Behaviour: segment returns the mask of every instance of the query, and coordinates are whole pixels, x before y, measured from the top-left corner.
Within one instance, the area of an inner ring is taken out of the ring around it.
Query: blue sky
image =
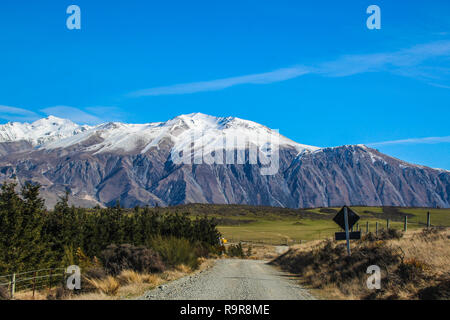
[[[445,0],[425,1],[402,0],[392,1],[321,1],[313,4],[305,1],[151,1],[131,0],[123,1],[75,0],[41,1],[1,0],[0,7],[0,121],[30,121],[50,114],[89,124],[106,121],[143,122],[163,121],[180,114],[200,112],[218,116],[234,116],[259,122],[298,142],[322,147],[364,143],[390,155],[415,163],[441,168],[450,169],[450,2]],[[66,9],[71,3],[81,7],[82,30],[66,29]],[[369,30],[366,26],[366,7],[376,3],[381,9],[381,30]]]

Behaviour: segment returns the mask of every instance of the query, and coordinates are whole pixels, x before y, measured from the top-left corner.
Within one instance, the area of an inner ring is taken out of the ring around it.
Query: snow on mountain
[[[86,125],[83,126],[76,124],[69,120],[59,118],[52,116],[38,120],[30,124],[28,123],[10,122],[4,125],[0,125],[0,142],[6,142],[25,141],[29,142],[34,146],[39,146],[54,141],[58,141],[62,139],[76,135],[90,129],[90,127]]]
[[[173,142],[172,154],[178,153],[193,143],[195,150],[201,149],[205,152],[210,152],[221,149],[245,149],[248,143],[261,148],[270,143],[274,146],[278,145],[294,147],[299,153],[305,150],[315,151],[320,148],[299,144],[281,135],[277,132],[257,123],[233,117],[220,118],[199,113],[181,115],[165,122],[141,124],[127,124],[118,122],[101,124],[73,134],[42,143],[41,148],[49,150],[79,145],[82,150],[96,153],[120,152],[127,153],[136,152],[145,153],[154,147],[158,148],[160,143],[166,138]],[[73,125],[77,126],[69,121]]]
[[[296,208],[350,205],[438,207],[450,207],[449,189],[450,172],[409,164],[362,145],[352,145],[329,148],[319,148],[299,144],[280,135],[277,131],[253,122],[231,117],[221,118],[196,113],[176,117],[165,122],[142,124],[107,123],[94,126],[80,126],[68,120],[51,117],[31,123],[11,123],[0,126],[0,182],[16,178],[21,185],[31,180],[41,184],[43,194],[48,204],[54,205],[58,196],[70,188],[71,198],[76,205],[87,206],[101,205],[112,206],[119,200],[123,206],[131,208],[137,205],[157,205],[161,206],[191,203],[220,203],[280,206]],[[261,162],[248,165],[231,165],[223,166],[205,161],[197,166],[187,166],[190,162],[175,163],[173,156],[194,144],[194,161],[200,148],[205,152],[222,149],[231,150],[238,149],[260,147],[259,151],[269,153],[279,145],[281,150],[275,157],[270,157],[272,167],[277,168],[269,178],[261,172],[267,165]],[[223,140],[238,143],[234,146],[223,145]],[[30,141],[28,143],[1,143],[6,142]],[[36,147],[30,150],[30,143]]]

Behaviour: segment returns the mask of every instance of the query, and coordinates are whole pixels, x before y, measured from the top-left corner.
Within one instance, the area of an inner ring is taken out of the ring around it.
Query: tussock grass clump
[[[179,271],[183,273],[191,273],[192,271],[193,270],[189,267],[183,264],[179,265],[175,268],[178,272]]]
[[[138,284],[139,284],[144,282],[144,278],[143,275],[136,272],[132,270],[123,270],[120,275],[117,276],[117,279],[121,285],[125,285],[133,283]]]
[[[125,270],[121,272],[121,274],[117,276],[117,279],[121,285],[140,284],[148,284],[155,285],[160,284],[161,280],[160,274],[144,274],[138,273],[132,270]]]
[[[110,296],[114,296],[118,294],[120,288],[120,284],[118,280],[112,276],[108,276],[104,279],[86,279],[90,285],[91,285],[96,288],[100,292]]]

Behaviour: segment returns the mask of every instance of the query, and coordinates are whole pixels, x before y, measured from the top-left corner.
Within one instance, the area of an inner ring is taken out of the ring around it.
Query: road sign
[[[349,232],[349,239],[352,240],[360,240],[361,238],[361,232],[359,231],[355,232]],[[335,240],[337,241],[342,240],[346,240],[346,232],[336,232],[335,235]]]
[[[349,257],[351,254],[350,243],[350,239],[360,239],[361,237],[360,232],[350,232],[350,230],[353,226],[360,218],[355,212],[346,206],[344,206],[336,215],[333,219],[341,228],[345,230],[345,232],[339,232],[335,234],[336,240],[346,240],[347,244],[347,250]]]
[[[338,224],[341,228],[345,230],[345,224],[344,209],[347,208],[348,220],[348,227],[350,230],[353,226],[360,218],[355,212],[346,206],[344,206],[336,215],[333,219],[334,222]]]

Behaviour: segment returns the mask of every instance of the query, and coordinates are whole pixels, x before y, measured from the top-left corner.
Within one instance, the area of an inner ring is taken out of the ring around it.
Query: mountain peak
[[[31,143],[32,145],[37,146],[50,142],[66,138],[87,130],[89,126],[81,126],[69,120],[60,118],[51,115],[47,117],[37,120],[32,123],[23,123],[17,122],[0,125],[0,142],[7,142],[26,141]]]
[[[54,116],[53,115],[49,115],[48,117],[37,120],[32,123],[32,125],[37,126],[50,125],[54,126],[69,125],[76,125],[75,123],[68,119],[65,119]]]
[[[293,148],[300,152],[304,150],[316,150],[320,148],[297,143],[281,135],[276,131],[255,122],[234,117],[218,117],[197,112],[177,116],[165,122],[138,124],[129,124],[118,122],[105,123],[95,126],[81,126],[69,120],[56,117],[52,115],[36,121],[31,124],[25,123],[16,123],[12,126],[0,126],[0,142],[10,142],[23,140],[28,141],[33,145],[48,149],[58,149],[80,144],[92,151],[97,153],[108,152],[145,153],[154,147],[158,147],[160,142],[167,139],[173,142],[173,151],[177,152],[190,143],[193,136],[195,140],[195,144],[208,152],[223,148],[223,140],[236,142],[235,147],[239,149],[246,148],[248,143],[261,147],[270,141]],[[94,141],[88,147],[83,141]],[[95,135],[102,139],[89,139]]]

